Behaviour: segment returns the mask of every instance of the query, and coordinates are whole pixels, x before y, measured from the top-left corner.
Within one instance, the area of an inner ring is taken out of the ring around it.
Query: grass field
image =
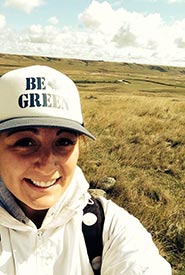
[[[185,141],[185,68],[181,68],[111,62],[65,59],[57,59],[45,57],[6,55],[1,54],[0,59],[0,74],[15,68],[36,64],[49,65],[69,75],[77,84],[81,95],[83,112],[86,126],[96,137],[97,141],[88,141],[81,144],[81,153],[79,164],[85,172],[87,178],[92,188],[102,188],[100,179],[113,176],[116,180],[116,186],[107,192],[107,196],[122,206],[139,219],[151,233],[161,252],[173,266],[173,275],[185,275]]]

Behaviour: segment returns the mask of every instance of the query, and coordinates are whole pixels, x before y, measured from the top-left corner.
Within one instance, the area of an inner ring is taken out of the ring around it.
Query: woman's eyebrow
[[[62,129],[62,128],[58,130],[56,134],[57,136],[61,134],[62,133],[68,133],[73,135],[76,136],[78,135],[77,132],[64,129]]]
[[[35,133],[35,134],[38,133],[38,129],[36,128],[22,128],[18,129],[14,129],[8,132],[7,136],[9,137],[10,136],[17,133],[22,132],[29,131]]]

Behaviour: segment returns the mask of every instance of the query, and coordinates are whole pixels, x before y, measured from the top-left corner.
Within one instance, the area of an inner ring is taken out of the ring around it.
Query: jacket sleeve
[[[131,215],[126,211],[115,204],[111,201],[107,201],[104,199],[102,199],[102,203],[104,208],[105,214],[105,219],[103,237],[104,247],[103,251],[102,264],[101,275],[122,275],[120,274],[128,275],[171,275],[172,273],[170,264],[160,255],[157,248],[152,240],[151,236],[137,219]]]

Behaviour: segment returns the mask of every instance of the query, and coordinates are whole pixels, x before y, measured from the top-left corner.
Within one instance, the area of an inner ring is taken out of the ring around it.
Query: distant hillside
[[[157,93],[169,94],[173,95],[178,93],[183,95],[185,92],[185,68],[179,67],[149,65],[134,64],[121,62],[105,62],[101,60],[96,61],[90,60],[71,59],[63,58],[57,58],[38,56],[15,55],[5,54],[0,54],[0,75],[8,71],[21,67],[38,64],[41,65],[47,65],[57,69],[72,78],[77,85],[103,83],[119,83],[124,85],[124,91],[131,93],[140,93],[138,94],[149,92],[150,94]]]
[[[113,74],[115,78],[122,73],[126,75],[130,74],[134,74],[138,76],[140,75],[151,74],[157,75],[162,74],[175,75],[173,74],[185,75],[185,68],[179,67],[164,66],[148,65],[144,65],[132,63],[118,62],[105,62],[101,60],[94,61],[92,60],[68,59],[66,58],[57,58],[38,56],[17,55],[9,54],[0,54],[0,75],[12,69],[25,66],[38,64],[43,65],[49,65],[66,73],[72,73],[73,75],[77,74],[78,75],[80,71],[83,71],[83,77],[85,76],[89,78],[89,79],[94,78],[98,78],[98,75],[102,73],[108,80],[111,72],[111,77]],[[92,75],[88,73],[96,72],[96,74],[92,76]]]

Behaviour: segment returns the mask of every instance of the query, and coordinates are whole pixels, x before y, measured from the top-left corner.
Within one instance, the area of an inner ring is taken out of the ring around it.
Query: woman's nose
[[[40,170],[41,172],[46,174],[50,174],[58,169],[58,159],[56,155],[51,151],[53,150],[47,149],[43,149],[38,152],[38,156],[36,161],[35,164],[36,168]]]

